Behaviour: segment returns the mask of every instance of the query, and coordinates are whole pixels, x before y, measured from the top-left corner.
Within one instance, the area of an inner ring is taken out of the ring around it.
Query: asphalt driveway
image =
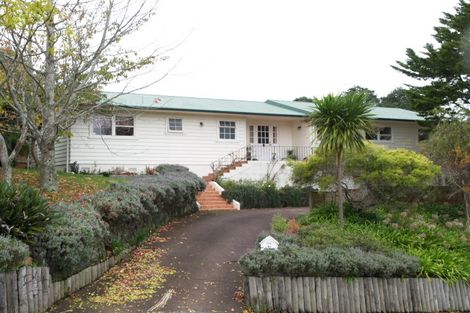
[[[160,262],[176,270],[176,274],[169,276],[163,288],[150,299],[119,306],[86,306],[86,295],[100,293],[99,282],[81,290],[75,295],[59,302],[51,312],[147,312],[164,298],[165,305],[155,312],[242,312],[242,305],[233,299],[235,292],[242,288],[243,281],[237,261],[241,256],[254,247],[255,240],[261,231],[270,229],[270,223],[273,215],[279,213],[287,217],[293,217],[308,210],[296,208],[292,209],[265,209],[222,212],[201,212],[181,219],[169,230],[164,235],[169,238],[167,242],[153,243],[160,248],[166,249],[167,253]],[[77,299],[81,299],[81,305],[77,306]],[[169,298],[170,290],[174,291]]]

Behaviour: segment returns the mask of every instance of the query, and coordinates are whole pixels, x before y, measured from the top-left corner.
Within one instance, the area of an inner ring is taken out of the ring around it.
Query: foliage
[[[243,256],[240,260],[241,271],[246,275],[266,276],[281,275],[291,276],[340,277],[413,277],[417,275],[419,268],[419,264],[417,259],[398,252],[388,253],[367,252],[356,248],[344,248],[330,247],[323,249],[318,249],[307,247],[301,247],[297,245],[280,245],[279,250],[254,250]]]
[[[370,121],[372,117],[371,110],[373,105],[369,101],[365,93],[351,92],[336,96],[330,94],[321,99],[314,99],[315,108],[309,115],[310,124],[314,129],[316,134],[316,138],[320,141],[319,150],[325,153],[334,155],[335,159],[337,200],[338,208],[339,222],[341,226],[344,224],[343,210],[344,194],[342,186],[344,171],[343,161],[345,151],[353,151],[364,149],[364,134],[371,130],[371,126]]]
[[[464,212],[462,207],[451,206],[425,205],[414,207],[404,204],[382,205],[365,209],[349,208],[345,211],[348,222],[342,232],[334,228],[337,223],[336,210],[335,206],[326,206],[315,208],[307,215],[300,218],[298,222],[302,225],[299,235],[299,239],[302,244],[316,248],[323,248],[327,246],[359,248],[364,251],[390,252],[398,249],[405,253],[419,258],[420,263],[419,276],[429,277],[439,277],[451,280],[461,279],[470,281],[470,261],[468,257],[470,250],[470,229],[464,225]]]
[[[455,120],[450,122],[441,122],[432,132],[429,140],[424,145],[427,155],[438,164],[441,165],[446,178],[451,184],[464,194],[464,199],[466,208],[467,222],[470,222],[470,121],[459,121]]]
[[[38,191],[23,184],[17,186],[13,185],[8,185],[2,182],[0,186],[0,235],[9,235],[28,242],[35,236],[41,233],[50,222],[53,217],[46,199],[41,196]]]
[[[29,248],[26,244],[15,238],[8,236],[0,235],[0,271],[4,271],[13,270],[23,265],[24,260],[29,256]]]
[[[401,109],[412,110],[414,109],[411,105],[408,98],[407,93],[407,89],[399,87],[393,90],[387,95],[386,96],[381,98],[379,106],[382,107],[400,108]]]
[[[108,190],[97,193],[87,199],[100,213],[104,221],[109,225],[113,238],[117,238],[126,243],[131,243],[136,240],[136,235],[141,231],[146,231],[166,222],[170,219],[196,211],[195,198],[196,194],[204,189],[205,185],[200,178],[183,167],[169,166],[165,170],[157,169],[162,174],[155,176],[138,176],[129,178],[130,182],[112,185]]]
[[[185,167],[180,165],[174,164],[162,164],[156,167],[157,172],[164,175],[164,174],[176,172],[183,172],[183,173],[188,171],[188,168]]]
[[[273,232],[278,232],[283,233],[287,232],[288,226],[288,219],[287,219],[279,214],[277,214],[273,216],[272,220],[272,224],[271,228]]]
[[[389,149],[375,145],[371,145],[361,153],[353,154],[347,161],[346,167],[351,174],[371,192],[371,194],[381,200],[389,201],[394,200],[410,201],[421,199],[429,189],[431,184],[440,172],[440,168],[423,155],[407,149]]]
[[[380,101],[375,91],[365,87],[357,86],[357,85],[350,88],[343,93],[343,95],[362,94],[366,95],[366,101],[375,105],[378,105]]]
[[[368,143],[362,151],[353,153],[347,151],[345,155],[345,176],[353,178],[355,182],[360,183],[372,193],[369,195],[379,200],[393,201],[404,200],[418,200],[425,196],[436,176],[440,173],[439,168],[423,155],[410,150],[402,149],[390,149]],[[293,181],[299,185],[312,184],[321,191],[331,191],[334,178],[334,160],[332,155],[319,151],[305,161],[292,162],[293,170]]]
[[[59,216],[55,222],[48,225],[45,231],[37,237],[35,241],[31,246],[35,259],[40,261],[49,266],[53,277],[58,279],[65,278],[77,272],[102,260],[107,255],[106,249],[110,244],[110,235],[107,224],[101,218],[101,217],[92,206],[78,203],[70,204],[62,204],[55,205],[53,209]]]
[[[470,26],[470,3],[460,0],[455,13],[444,13],[444,17],[440,19],[441,25],[434,28],[435,32],[433,36],[438,45],[427,43],[424,47],[424,53],[418,53],[411,49],[406,50],[407,60],[398,62],[394,68],[408,76],[429,83],[424,85],[411,86],[407,94],[412,106],[423,115],[432,120],[437,120],[463,114],[468,116],[470,108],[469,104],[470,98],[468,91],[470,87],[469,75],[470,71],[469,63],[470,57],[470,43],[468,33]]]
[[[300,207],[307,206],[308,202],[308,192],[304,189],[292,186],[286,186],[281,188],[277,188],[275,183],[271,181],[251,181],[247,180],[243,181],[238,181],[222,180],[218,183],[226,190],[222,194],[223,197],[229,201],[236,200],[240,202],[242,209],[253,208],[268,208],[291,207]]]

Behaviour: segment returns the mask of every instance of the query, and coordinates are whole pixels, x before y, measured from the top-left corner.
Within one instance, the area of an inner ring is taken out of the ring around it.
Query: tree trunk
[[[42,142],[39,146],[40,154],[40,158],[38,166],[40,174],[40,181],[41,189],[51,192],[52,191],[57,191],[57,176],[55,166],[55,153],[54,136],[51,142],[50,138],[47,142]]]
[[[0,134],[0,160],[3,172],[3,181],[7,184],[11,184],[12,178],[12,171],[11,164],[9,161],[9,156],[8,151],[5,140],[2,134]]]
[[[343,171],[342,152],[338,152],[336,156],[336,180],[337,194],[338,212],[339,224],[342,228],[344,225],[344,195],[342,185],[343,175]]]

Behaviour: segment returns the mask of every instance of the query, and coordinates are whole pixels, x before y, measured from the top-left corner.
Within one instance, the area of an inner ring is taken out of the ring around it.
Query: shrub
[[[17,186],[13,185],[8,185],[2,182],[0,186],[0,234],[12,236],[28,242],[36,235],[42,232],[53,217],[50,210],[47,200],[41,196],[37,190],[22,184]]]
[[[172,164],[162,164],[156,167],[157,172],[164,175],[168,173],[181,172],[185,173],[190,171],[189,170],[187,167],[185,167],[180,165]]]
[[[29,248],[26,244],[15,238],[7,236],[0,235],[0,271],[4,271],[13,270],[23,265],[23,261],[29,256]]]
[[[107,256],[106,250],[110,245],[110,235],[107,225],[93,207],[87,204],[65,204],[61,203],[52,208],[58,216],[56,221],[47,226],[44,232],[40,234],[32,245],[33,254],[35,259],[49,266],[52,274],[54,278],[61,279],[69,276],[81,270],[98,262]]]
[[[417,258],[409,256],[396,252],[388,254],[382,253],[364,251],[356,248],[340,248],[332,247],[321,250],[313,248],[301,247],[291,244],[289,245],[280,245],[279,250],[254,250],[243,256],[240,260],[240,264],[242,271],[245,275],[264,276],[282,275],[295,277],[300,276],[358,277],[416,277],[419,272],[419,263]]]
[[[402,149],[390,149],[369,143],[362,152],[358,153],[347,152],[345,156],[345,176],[353,178],[356,182],[360,183],[370,191],[372,196],[382,201],[406,201],[419,200],[424,196],[436,177],[440,172],[439,168],[423,155],[410,150]],[[300,162],[292,162],[293,170],[293,181],[300,185],[313,185],[321,191],[327,191],[334,190],[334,177],[335,173],[334,158],[330,155],[323,153],[316,153],[306,161]]]
[[[308,192],[302,188],[289,186],[277,188],[274,182],[269,181],[265,182],[259,181],[231,181],[223,180],[219,182],[225,190],[222,194],[223,197],[229,201],[236,200],[240,202],[242,209],[253,208],[268,208],[291,207],[307,206],[308,202]]]
[[[288,226],[288,220],[282,216],[278,214],[277,214],[273,216],[272,221],[272,225],[271,227],[273,232],[278,232],[283,233],[287,232]]]

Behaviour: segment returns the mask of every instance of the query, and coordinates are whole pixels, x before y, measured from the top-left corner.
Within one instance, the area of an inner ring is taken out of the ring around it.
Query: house
[[[70,171],[70,163],[77,162],[81,171],[106,171],[118,169],[133,172],[144,172],[147,166],[151,167],[164,163],[172,163],[184,165],[194,172],[209,179],[214,171],[219,174],[225,172],[227,177],[257,179],[280,170],[288,158],[303,159],[309,156],[318,144],[315,140],[312,129],[306,121],[306,116],[311,109],[312,103],[272,100],[263,102],[136,94],[119,95],[107,92],[108,97],[114,97],[111,113],[90,116],[77,122],[71,129],[72,137],[58,140],[56,148],[56,165],[59,170]],[[402,147],[410,149],[418,149],[418,122],[421,118],[414,112],[400,109],[375,107],[373,111],[375,118],[376,133],[372,134],[369,139],[375,143],[391,147]]]

